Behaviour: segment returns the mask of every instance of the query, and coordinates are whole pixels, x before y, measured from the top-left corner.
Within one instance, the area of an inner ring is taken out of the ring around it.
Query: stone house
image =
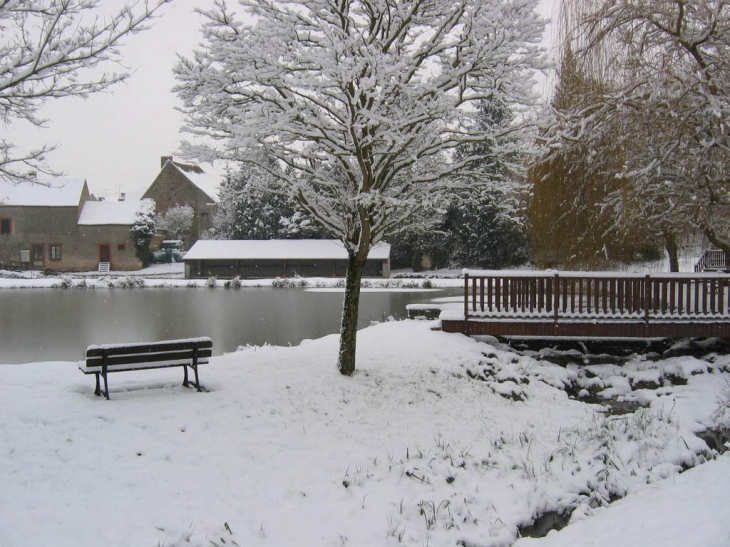
[[[129,230],[135,219],[136,213],[143,205],[140,201],[118,202],[97,201],[90,193],[86,181],[78,178],[60,177],[15,185],[0,180],[0,266],[21,267],[54,271],[88,271],[97,270],[100,262],[108,263],[112,270],[138,270],[143,265],[137,258]]]
[[[162,156],[161,161],[161,170],[150,186],[143,195],[143,199],[151,199],[155,200],[157,215],[163,215],[171,207],[187,205],[191,207],[195,213],[194,224],[185,243],[188,248],[202,237],[212,227],[213,217],[216,208],[217,182],[214,178],[206,174],[200,166],[185,164],[174,161],[172,156]]]

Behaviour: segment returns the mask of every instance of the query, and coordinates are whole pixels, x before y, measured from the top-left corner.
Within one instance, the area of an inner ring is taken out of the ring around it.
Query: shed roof
[[[0,205],[13,206],[67,207],[76,206],[80,203],[85,183],[84,178],[72,177],[40,177],[35,181],[23,182],[16,184],[5,181],[0,181]]]
[[[198,240],[185,255],[185,260],[249,260],[253,259],[268,260],[292,260],[303,259],[342,260],[347,259],[347,253],[342,243],[337,240]],[[378,260],[387,260],[390,256],[390,245],[386,243],[379,243],[370,252],[368,258]]]
[[[146,200],[136,201],[133,200],[129,201],[89,201],[85,203],[78,221],[78,225],[123,225],[130,226],[135,223],[138,210],[139,212],[151,206],[151,200]]]

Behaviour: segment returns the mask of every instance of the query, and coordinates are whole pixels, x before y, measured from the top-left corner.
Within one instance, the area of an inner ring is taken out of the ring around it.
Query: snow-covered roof
[[[347,253],[342,243],[337,240],[198,240],[185,255],[185,260],[204,260],[219,259],[230,260],[263,259],[273,260],[294,259],[347,260]],[[386,243],[380,243],[371,250],[368,259],[387,260],[390,255],[390,245]]]
[[[149,206],[150,200],[131,201],[89,201],[85,203],[78,222],[79,225],[126,225],[130,226],[135,223],[137,212],[143,210]]]
[[[33,206],[56,207],[79,206],[85,182],[84,178],[72,177],[53,177],[43,178],[39,177],[35,182],[23,182],[16,185],[6,181],[0,181],[0,205],[17,206]]]
[[[208,195],[213,201],[218,202],[218,188],[220,181],[213,175],[206,174],[204,170],[198,166],[191,166],[171,161],[174,166],[197,187]]]

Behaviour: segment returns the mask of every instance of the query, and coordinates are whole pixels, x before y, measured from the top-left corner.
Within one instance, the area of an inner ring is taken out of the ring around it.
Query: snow
[[[347,253],[342,243],[337,240],[198,240],[185,255],[185,260],[230,259],[267,259],[271,260],[302,259],[340,260],[347,259]],[[390,244],[381,243],[373,247],[369,254],[369,259],[382,260],[388,259],[390,255]]]
[[[86,350],[97,350],[112,349],[134,347],[148,347],[150,343],[143,343],[133,344],[127,343],[129,344],[97,344],[88,346]],[[195,338],[190,338],[170,340],[166,340],[165,343],[184,343],[191,344],[208,342],[212,342],[211,337],[193,337]]]
[[[87,201],[84,206],[78,222],[79,225],[123,225],[130,226],[135,223],[137,212],[145,209],[148,202],[143,200],[139,201]]]
[[[730,489],[730,457],[724,457],[644,488],[627,498],[619,501],[589,519],[575,523],[559,532],[552,532],[544,539],[520,539],[513,547],[647,547],[655,545],[665,547],[686,547],[691,545],[706,547],[725,547],[730,545],[730,507],[727,496]]]
[[[457,335],[431,330],[437,323],[425,321],[384,322],[358,333],[358,372],[349,379],[335,371],[338,336],[307,341],[296,347],[250,346],[213,359],[199,371],[206,393],[180,387],[180,370],[157,370],[110,375],[111,402],[93,396],[93,381],[77,371],[75,361],[2,366],[0,440],[0,511],[7,526],[0,527],[1,546],[49,545],[65,547],[148,545],[210,547],[217,545],[356,546],[509,546],[517,540],[517,527],[543,512],[574,506],[573,524],[540,540],[521,539],[516,547],[728,545],[730,458],[711,454],[695,432],[730,420],[730,357],[720,355],[649,360],[637,356],[623,367],[591,364],[589,379],[576,367],[563,367]],[[639,378],[660,378],[669,374],[684,376],[687,385],[664,386],[652,399],[651,407],[623,416],[608,416],[600,406],[570,399],[563,387],[583,380],[600,381],[605,390]],[[625,493],[624,499],[606,507],[610,493]],[[680,474],[684,465],[698,467]]]
[[[69,177],[59,177],[47,178],[39,177],[36,182],[25,182],[21,184],[13,184],[8,181],[0,179],[0,205],[7,206],[40,206],[57,207],[78,206],[81,201],[83,189],[86,183],[83,178]]]

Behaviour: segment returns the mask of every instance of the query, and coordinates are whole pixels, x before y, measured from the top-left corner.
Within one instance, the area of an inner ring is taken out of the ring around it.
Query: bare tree
[[[39,109],[47,100],[72,96],[85,97],[126,79],[129,72],[98,72],[97,67],[108,62],[120,63],[119,47],[126,36],[148,28],[148,23],[161,6],[172,0],[158,0],[152,7],[146,1],[127,4],[115,14],[105,16],[101,14],[102,0],[0,0],[0,122],[6,126],[17,120],[23,120],[42,127],[46,121],[39,114]],[[28,180],[30,170],[56,174],[45,164],[45,156],[56,147],[47,144],[38,149],[23,153],[17,151],[12,143],[0,136],[0,178],[16,182]]]
[[[478,168],[484,157],[470,153],[456,159],[454,150],[469,143],[489,142],[493,159],[505,165],[505,173],[518,168],[521,149],[527,141],[530,122],[524,108],[533,103],[532,74],[544,61],[540,44],[544,23],[536,12],[537,0],[336,0],[244,0],[240,3],[255,17],[256,26],[244,26],[220,0],[205,13],[204,46],[190,59],[181,59],[175,70],[187,120],[186,131],[215,141],[211,146],[188,146],[184,152],[201,160],[225,157],[258,166],[279,179],[295,201],[323,227],[342,241],[349,256],[338,362],[340,373],[351,376],[355,369],[356,332],[362,272],[371,246],[408,227],[421,209],[433,203],[443,193],[482,176]],[[514,111],[513,123],[488,127],[478,124],[477,102],[490,99]],[[267,160],[273,157],[285,168],[273,170]]]

